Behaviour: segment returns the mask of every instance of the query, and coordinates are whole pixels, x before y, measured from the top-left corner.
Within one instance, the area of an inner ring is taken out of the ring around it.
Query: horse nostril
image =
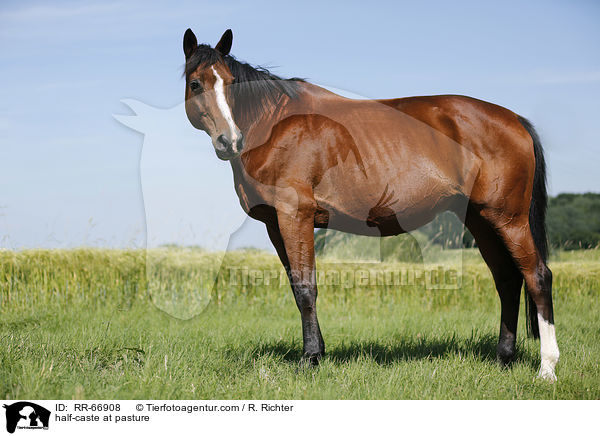
[[[227,149],[230,149],[232,144],[231,143],[225,136],[226,135],[221,135],[217,138],[217,142]]]

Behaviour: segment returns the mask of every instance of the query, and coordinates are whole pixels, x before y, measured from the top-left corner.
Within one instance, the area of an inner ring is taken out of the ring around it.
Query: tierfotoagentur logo
[[[215,286],[220,286],[220,293],[236,294],[250,286],[289,287],[289,278],[283,268],[263,267],[229,262],[227,254],[247,245],[238,241],[256,230],[244,209],[254,207],[244,195],[239,200],[232,184],[230,166],[216,163],[209,137],[202,136],[189,124],[182,104],[169,109],[154,108],[139,101],[127,99],[123,101],[135,115],[113,115],[118,121],[144,135],[140,169],[146,225],[146,286],[154,305],[174,318],[189,319],[200,314],[208,307],[215,293]],[[413,287],[443,292],[460,288],[462,284],[462,251],[465,228],[460,219],[466,212],[466,203],[455,210],[459,218],[447,214],[434,221],[423,230],[395,212],[397,192],[388,186],[373,201],[373,207],[363,218],[365,228],[356,228],[356,233],[368,232],[376,238],[351,235],[346,239],[333,229],[322,229],[315,234],[315,253],[321,266],[316,272],[316,283],[325,291],[329,289]],[[389,213],[400,228],[415,229],[390,239],[379,236],[376,216]],[[298,195],[291,187],[275,187],[279,206],[287,209],[292,216],[298,213]],[[324,179],[337,176],[350,163],[350,156],[326,172]],[[185,270],[181,259],[185,256],[196,267]],[[336,89],[338,93],[356,98],[360,96]],[[332,215],[329,223],[335,227],[337,219]]]
[[[23,402],[17,402],[10,405],[2,405],[6,410],[6,430],[10,433],[14,433],[16,429],[48,429],[51,412],[45,408],[32,402],[21,401]]]
[[[146,219],[146,272],[148,291],[155,306],[178,319],[189,319],[203,312],[210,302],[217,281],[231,290],[261,283],[273,286],[289,286],[289,278],[283,269],[270,270],[227,264],[227,253],[240,247],[236,239],[248,229],[252,220],[243,210],[257,207],[242,193],[240,200],[232,186],[230,166],[215,164],[210,138],[201,136],[189,124],[182,104],[169,109],[156,109],[137,100],[122,100],[136,115],[114,115],[120,122],[144,135],[140,172]],[[425,232],[408,230],[395,241],[381,237],[370,238],[369,246],[347,246],[344,252],[361,255],[354,259],[339,255],[340,247],[349,243],[340,240],[340,234],[331,229],[323,229],[315,235],[315,250],[317,258],[328,267],[316,273],[317,284],[325,288],[331,286],[345,289],[368,286],[412,286],[441,290],[456,289],[461,286],[464,225],[459,218],[446,216],[433,222]],[[418,226],[395,212],[397,208],[396,191],[387,186],[373,201],[373,207],[363,218],[364,228],[353,225],[354,232],[378,235],[378,215],[390,215],[398,228],[416,230]],[[298,210],[298,195],[293,188],[275,186],[278,205],[294,217]],[[197,267],[187,273],[178,267],[181,251],[168,250],[171,245],[183,247],[201,247],[200,251],[187,250]],[[340,176],[353,159],[349,155],[341,159],[325,173],[322,180]],[[457,205],[455,212],[461,218],[466,212],[466,203]],[[332,215],[329,219],[332,228],[339,224]],[[335,92],[357,98],[361,97],[341,90]],[[432,129],[411,119],[427,132]],[[466,153],[469,159],[477,166],[477,159]],[[406,117],[393,111],[390,116]],[[453,248],[442,253],[441,246]],[[334,116],[326,113],[318,116]]]

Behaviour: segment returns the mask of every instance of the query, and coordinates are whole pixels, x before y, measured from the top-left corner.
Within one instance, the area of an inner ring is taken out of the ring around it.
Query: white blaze
[[[238,138],[238,130],[233,120],[231,110],[225,98],[224,85],[223,79],[219,75],[213,65],[211,68],[215,76],[216,80],[214,87],[214,92],[215,90],[217,104],[230,129],[231,139],[234,145],[235,145]]]
[[[548,379],[552,381],[556,380],[554,369],[559,359],[559,351],[556,339],[554,325],[547,321],[538,313],[538,320],[540,337],[541,359],[541,365],[539,375],[541,378]]]

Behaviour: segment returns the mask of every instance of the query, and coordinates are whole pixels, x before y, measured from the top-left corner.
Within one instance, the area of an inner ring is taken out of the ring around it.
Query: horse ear
[[[228,55],[230,51],[232,46],[233,34],[231,29],[227,29],[222,36],[220,40],[215,47],[215,50],[219,52],[222,56]]]
[[[183,48],[186,59],[190,57],[198,45],[196,37],[192,30],[188,28],[184,35],[183,44]]]

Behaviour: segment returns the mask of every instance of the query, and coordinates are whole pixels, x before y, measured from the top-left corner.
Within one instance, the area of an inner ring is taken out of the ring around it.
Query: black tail
[[[519,117],[520,122],[530,135],[533,141],[535,161],[535,168],[532,195],[529,216],[529,221],[530,227],[536,248],[544,263],[546,263],[548,255],[548,246],[545,221],[547,204],[546,171],[546,166],[541,142],[537,133],[533,125],[525,118]],[[527,330],[529,335],[539,339],[539,329],[537,315],[537,307],[528,292],[525,298],[525,310],[528,315],[527,322]]]

